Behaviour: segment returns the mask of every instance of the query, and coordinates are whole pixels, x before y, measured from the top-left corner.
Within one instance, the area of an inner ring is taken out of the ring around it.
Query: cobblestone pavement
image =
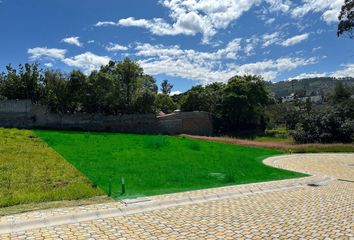
[[[296,188],[274,192],[260,193],[197,204],[193,204],[162,209],[123,216],[54,227],[10,234],[0,235],[0,239],[176,239],[180,238],[195,239],[321,239],[354,239],[354,186],[352,181],[354,173],[354,154],[312,154],[308,155],[299,155],[283,156],[267,159],[265,163],[273,166],[305,172],[319,176],[328,175],[345,181],[333,181],[324,186]],[[227,191],[229,188],[223,188],[160,196],[156,198],[167,198],[178,197],[184,194],[200,194],[204,191]],[[244,188],[261,186],[258,184],[240,186]],[[275,182],[261,183],[261,185],[276,184]],[[302,181],[296,180],[279,181],[283,183],[287,182]]]

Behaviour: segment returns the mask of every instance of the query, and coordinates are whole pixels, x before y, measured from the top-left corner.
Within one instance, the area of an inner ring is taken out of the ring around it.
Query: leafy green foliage
[[[158,94],[155,101],[155,105],[157,109],[157,110],[161,111],[165,113],[170,113],[177,109],[176,105],[170,96],[165,94]]]
[[[163,82],[161,84],[161,92],[166,95],[170,95],[171,92],[174,85],[168,82],[170,81],[167,80],[163,80]]]
[[[124,134],[94,133],[49,131],[34,131],[38,136],[45,141],[71,163],[87,176],[101,188],[108,192],[109,178],[113,179],[113,196],[120,199],[120,179],[124,176],[126,184],[126,197],[151,195],[206,188],[245,183],[265,181],[304,176],[300,174],[269,167],[262,164],[263,158],[282,153],[278,151],[247,147],[189,139],[180,137]],[[219,177],[212,177],[217,172]]]
[[[340,103],[349,100],[351,96],[351,93],[347,85],[343,84],[340,80],[339,82],[337,82],[332,99],[334,103]]]
[[[265,114],[264,109],[269,100],[268,92],[265,82],[259,76],[235,76],[229,80],[227,84],[215,83],[205,86],[195,86],[185,94],[181,107],[185,111],[207,111],[212,113],[215,120],[215,128],[220,132],[224,132],[231,133],[237,131],[258,128],[265,129]]]
[[[269,98],[267,89],[264,80],[256,76],[246,76],[244,77],[235,77],[231,78],[225,88],[221,106],[222,117],[225,122],[226,128],[230,131],[234,130],[238,131],[242,129],[251,129],[257,127],[265,128],[264,110]]]
[[[340,81],[348,87],[352,94],[354,94],[354,78],[349,78],[351,77],[340,79],[329,77],[318,77],[314,78],[295,79],[290,81],[282,81],[274,83],[267,83],[268,86],[271,93],[275,94],[276,97],[284,97],[289,95],[293,93],[298,97],[307,96],[313,96],[318,95],[324,98],[328,95],[333,93],[337,82]]]
[[[327,108],[321,111],[317,111],[310,114],[304,115],[300,121],[296,126],[294,134],[294,140],[299,143],[313,143],[311,142],[327,143],[338,142],[349,143],[353,142],[354,138],[354,100],[348,101]]]
[[[339,19],[338,29],[337,32],[337,36],[340,36],[346,34],[348,37],[353,39],[354,37],[354,0],[345,0],[344,5],[342,6],[340,14],[338,19]]]
[[[225,85],[221,83],[213,83],[204,87],[200,85],[192,87],[184,96],[181,100],[181,109],[185,111],[205,111],[213,113],[211,114],[216,114],[217,108],[221,101],[223,90]]]
[[[41,98],[43,89],[42,90],[43,77],[39,69],[37,64],[25,64],[25,66],[19,65],[18,71],[10,65],[6,67],[7,71],[7,74],[2,74],[0,78],[0,97],[8,99],[30,99],[34,102],[36,102]]]
[[[123,113],[152,113],[155,109],[154,104],[157,91],[157,87],[155,79],[148,75],[144,74],[143,70],[137,63],[127,58],[121,62],[111,62],[106,66],[102,66],[99,71],[93,71],[89,76],[85,76],[82,72],[76,70],[67,75],[57,71],[48,70],[44,72],[38,70],[38,66],[26,64],[24,68],[21,64],[18,71],[9,66],[7,67],[8,73],[0,76],[0,99],[4,98],[9,99],[30,99],[34,102],[39,102],[47,106],[49,110],[55,113],[73,113],[77,112],[110,114],[113,115]]]

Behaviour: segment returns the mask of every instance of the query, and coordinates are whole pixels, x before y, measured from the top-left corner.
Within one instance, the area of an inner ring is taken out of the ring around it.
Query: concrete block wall
[[[49,112],[45,107],[38,105],[33,105],[27,100],[21,101],[0,101],[0,127],[29,128],[27,129],[36,128],[66,130],[99,131],[117,132],[128,133],[157,134],[181,134],[206,135],[212,135],[213,130],[212,121],[210,114],[205,112],[180,112],[158,117],[153,114],[135,114],[111,116],[106,116],[99,114],[54,114]]]

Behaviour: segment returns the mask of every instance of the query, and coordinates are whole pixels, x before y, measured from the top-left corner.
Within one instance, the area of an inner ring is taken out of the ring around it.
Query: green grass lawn
[[[61,200],[70,200],[93,197],[104,193],[100,189],[92,186],[92,182],[83,175],[75,168],[38,138],[32,131],[12,129],[4,129],[0,128],[0,207],[5,207],[23,204],[36,203]]]
[[[304,176],[303,174],[272,168],[262,164],[262,160],[268,157],[283,153],[273,150],[247,147],[169,136],[160,136],[106,133],[65,132],[57,131],[46,131],[38,130],[34,132],[39,137],[105,191],[108,192],[109,182],[112,178],[113,186],[113,197],[118,198],[145,196],[189,190],[255,182],[274,180]],[[121,182],[122,176],[126,181],[126,192],[125,196],[120,196]]]

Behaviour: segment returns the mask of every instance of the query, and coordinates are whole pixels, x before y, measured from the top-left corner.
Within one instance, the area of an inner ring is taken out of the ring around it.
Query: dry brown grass
[[[294,144],[275,142],[261,142],[249,140],[227,137],[217,137],[197,136],[182,134],[181,137],[186,137],[190,138],[203,140],[233,144],[239,145],[256,147],[269,148],[283,151],[287,152],[300,153],[307,153],[330,152],[354,152],[354,144]]]

